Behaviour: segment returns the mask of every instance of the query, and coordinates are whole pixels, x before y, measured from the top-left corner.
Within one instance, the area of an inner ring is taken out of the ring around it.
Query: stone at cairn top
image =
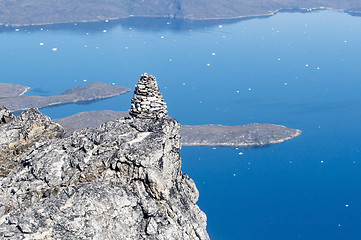
[[[146,73],[144,73],[140,78],[137,84],[135,89],[133,98],[131,101],[131,109],[129,110],[129,114],[134,117],[143,118],[160,118],[167,114],[166,106],[167,107],[162,95],[159,90],[155,77]]]

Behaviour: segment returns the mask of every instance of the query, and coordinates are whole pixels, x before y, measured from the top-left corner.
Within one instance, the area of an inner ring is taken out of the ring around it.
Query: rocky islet
[[[205,125],[182,125],[180,132],[182,146],[216,146],[239,147],[255,147],[281,143],[299,136],[301,135],[302,131],[298,129],[288,128],[282,125],[253,123],[253,124],[239,126]],[[114,121],[119,118],[129,116],[128,112],[124,111],[113,111],[106,110],[102,111],[97,111],[83,112],[67,117],[53,120],[65,128],[66,132],[70,134],[74,131],[89,127],[96,127],[108,121]]]
[[[120,86],[113,85],[109,85],[101,82],[95,82],[84,86],[80,86],[73,88],[69,89],[61,94],[58,95],[48,96],[24,95],[22,94],[31,88],[15,84],[6,84],[0,83],[1,90],[0,91],[0,106],[4,106],[14,112],[18,112],[32,108],[45,108],[51,106],[55,106],[67,104],[72,103],[82,103],[114,97],[131,91],[131,89]]]

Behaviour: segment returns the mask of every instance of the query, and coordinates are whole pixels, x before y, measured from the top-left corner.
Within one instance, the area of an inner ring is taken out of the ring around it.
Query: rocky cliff
[[[26,152],[7,160],[18,163],[10,172],[0,180],[0,239],[209,239],[206,229],[206,217],[196,204],[198,197],[198,191],[193,181],[181,171],[179,123],[167,115],[150,118],[126,117],[106,123],[97,128],[91,128],[73,132],[70,136],[61,139],[52,137],[36,142]],[[0,130],[9,132],[10,124],[17,119],[0,125]],[[23,115],[30,114],[26,111]]]

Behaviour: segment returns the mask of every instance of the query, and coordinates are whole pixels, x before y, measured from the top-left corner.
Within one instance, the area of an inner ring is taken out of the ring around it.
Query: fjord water
[[[361,18],[351,16],[341,12],[320,11],[306,14],[296,13],[280,13],[272,17],[237,21],[190,22],[171,19],[136,19],[86,24],[74,24],[12,29],[4,29],[0,34],[0,51],[1,81],[26,85],[32,88],[27,94],[48,95],[59,94],[69,88],[99,81],[133,88],[142,72],[147,72],[156,76],[171,115],[182,124],[207,124],[240,125],[254,122],[281,124],[304,131],[300,137],[284,143],[262,148],[244,149],[240,148],[184,147],[181,152],[183,163],[182,170],[194,179],[200,192],[199,206],[208,215],[208,229],[211,239],[361,239],[361,120],[361,75],[360,66]],[[85,105],[67,105],[41,110],[53,118],[65,117],[81,111],[96,110],[128,110],[132,92],[122,96]]]

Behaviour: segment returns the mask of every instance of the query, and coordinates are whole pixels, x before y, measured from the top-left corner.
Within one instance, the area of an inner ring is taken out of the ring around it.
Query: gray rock
[[[0,180],[0,206],[5,206],[0,227],[0,237],[20,240],[25,234],[30,239],[42,238],[71,239],[209,239],[206,230],[206,217],[197,206],[198,192],[192,180],[181,172],[179,125],[174,119],[167,116],[157,119],[121,118],[117,121],[104,124],[96,129],[85,129],[74,133],[67,138],[46,140],[35,145],[18,159],[22,164],[11,171],[8,176]]]
[[[18,163],[15,157],[20,155],[27,150],[40,141],[47,139],[60,138],[64,136],[65,130],[59,124],[52,122],[49,117],[43,115],[36,109],[31,109],[14,118],[14,117],[7,109],[3,108],[0,111],[4,114],[2,118],[0,114],[0,119],[14,119],[6,124],[0,124],[0,178],[6,176],[12,168],[14,168]]]
[[[49,138],[37,142],[26,152],[15,157],[13,161],[20,163],[0,180],[0,239],[157,239],[161,240],[178,239],[209,239],[206,229],[206,217],[196,204],[198,197],[198,192],[194,183],[189,177],[181,172],[179,123],[167,115],[161,117],[151,118],[128,117],[105,123],[97,128],[89,128],[74,132],[69,136],[61,139]],[[17,123],[16,119],[3,127]],[[39,118],[45,117],[34,114]]]
[[[162,95],[159,90],[155,77],[146,73],[144,73],[140,78],[136,87],[133,98],[131,102],[131,108],[129,111],[129,115],[133,117],[144,118],[155,118],[164,116],[167,112],[165,103]]]
[[[4,107],[3,107],[1,108],[0,109],[0,125],[3,124],[4,124],[8,123],[14,119],[14,115],[12,114],[10,110]]]

